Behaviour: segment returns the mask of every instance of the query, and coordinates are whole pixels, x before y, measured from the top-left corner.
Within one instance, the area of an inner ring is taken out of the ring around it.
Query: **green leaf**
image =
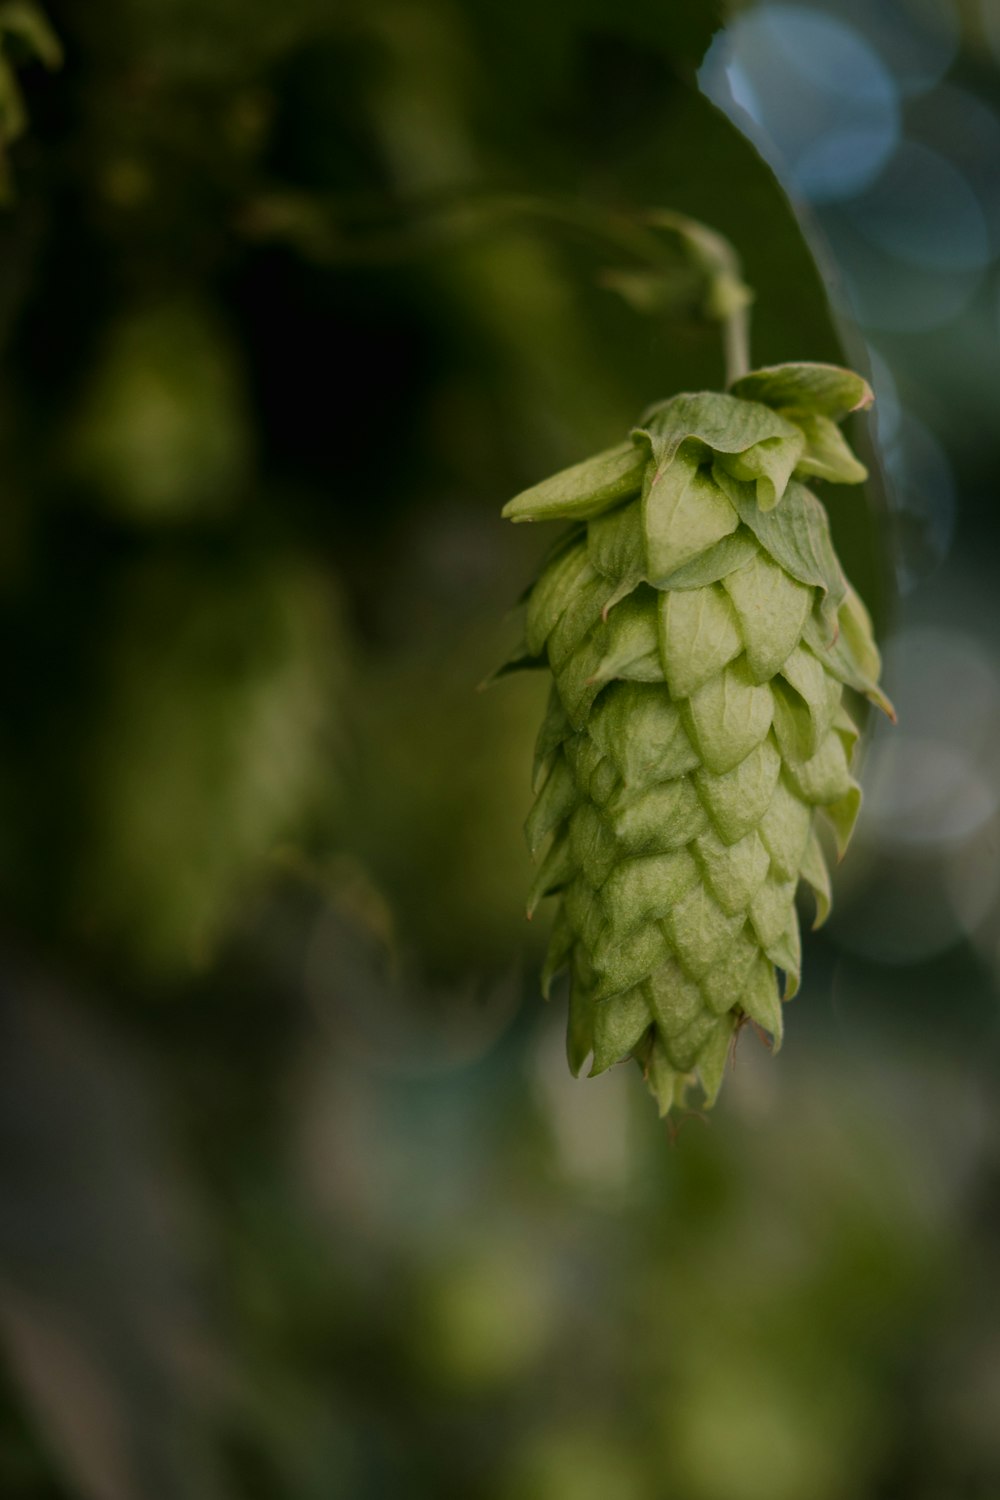
[[[744,659],[740,658],[703,685],[681,707],[687,732],[710,772],[721,774],[731,770],[744,760],[766,736],[771,725],[774,706],[771,686],[754,683]]]
[[[40,8],[29,0],[7,0],[0,7],[0,32],[17,37],[28,50],[51,71],[59,68],[63,61],[63,50],[60,42]]]
[[[751,561],[725,579],[723,585],[735,607],[751,677],[758,683],[769,680],[780,668],[800,641],[804,624],[811,611],[814,595],[812,589],[793,578],[765,552],[758,550]]]
[[[838,421],[852,411],[864,410],[872,405],[874,395],[867,381],[851,370],[823,363],[799,362],[761,368],[737,380],[732,387],[732,395],[779,409],[789,408],[823,415]]]
[[[649,469],[643,493],[642,518],[646,549],[646,575],[658,588],[667,577],[738,528],[738,518],[735,510],[709,474],[700,468],[697,453],[681,449],[670,461]]]
[[[573,466],[518,494],[503,507],[502,516],[515,522],[567,519],[583,519],[598,515],[640,492],[647,455],[644,449],[631,441],[627,441]]]
[[[675,698],[688,697],[737,656],[744,647],[734,610],[721,584],[697,590],[662,592],[659,597],[659,649],[664,672],[671,695]]]

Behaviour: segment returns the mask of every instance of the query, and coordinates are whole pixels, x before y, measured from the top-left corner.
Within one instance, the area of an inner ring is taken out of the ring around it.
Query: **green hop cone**
[[[827,824],[842,855],[858,814],[861,792],[849,769],[858,731],[844,704],[845,685],[893,713],[878,685],[880,663],[867,611],[844,577],[833,549],[825,509],[803,482],[812,477],[859,484],[867,473],[848,448],[836,422],[873,400],[867,382],[849,371],[812,363],[757,370],[736,382],[730,393],[681,394],[652,408],[628,441],[517,496],[503,511],[513,521],[571,521],[527,596],[525,645],[509,666],[547,666],[554,680],[536,751],[536,800],[525,827],[530,849],[541,861],[527,910],[549,894],[559,899],[542,988],[565,968],[570,976],[568,1056],[575,1074],[592,1054],[592,1075],[635,1056],[663,1115],[698,1081],[708,1105],[716,1099],[735,1032],[747,1019],[781,1045],[782,1005],[800,985],[801,952],[795,893],[801,880],[813,889],[819,926],[830,910],[830,881],[819,829]]]

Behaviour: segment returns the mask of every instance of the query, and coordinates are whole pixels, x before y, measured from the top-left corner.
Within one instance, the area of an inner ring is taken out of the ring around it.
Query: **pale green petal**
[[[696,980],[720,962],[742,928],[744,921],[743,913],[729,917],[702,883],[692,888],[686,896],[674,906],[662,925],[671,947],[685,971]]]
[[[533,915],[542,899],[565,885],[575,872],[567,836],[559,835],[545,856],[530,889],[527,905],[527,911],[529,918]]]
[[[619,809],[613,801],[607,810],[615,835],[621,840],[624,855],[671,852],[697,837],[707,825],[707,816],[690,777],[683,778],[659,784],[633,798]]]
[[[634,431],[633,438],[648,440],[656,466],[661,467],[671,461],[682,445],[694,449],[702,459],[718,454],[743,453],[759,444],[775,438],[795,440],[798,435],[795,426],[766,405],[719,392],[682,393],[650,408],[644,415],[642,426]]]
[[[784,935],[789,921],[789,913],[794,914],[794,903],[797,879],[783,881],[771,875],[764,883],[751,902],[749,915],[750,921],[764,950],[775,947]]]
[[[685,847],[669,854],[627,859],[616,866],[603,886],[601,896],[609,923],[623,938],[640,926],[664,917],[699,881],[699,866]]]
[[[527,600],[525,627],[526,644],[533,653],[543,653],[548,637],[558,622],[564,610],[575,600],[578,588],[597,578],[589,562],[585,543],[582,541],[553,557],[537,580]]]
[[[660,594],[659,645],[662,663],[670,693],[675,699],[687,697],[714,676],[741,652],[743,644],[732,604],[721,585],[711,585],[702,589],[687,591],[668,591]]]
[[[678,710],[659,685],[624,682],[611,686],[597,701],[589,722],[589,731],[595,741],[614,763],[628,792],[645,790],[654,782],[673,779],[698,766],[700,761],[687,736]]]
[[[516,522],[586,518],[600,514],[640,490],[647,455],[645,449],[629,441],[564,470],[523,492],[507,503],[502,512],[503,517]]]
[[[810,804],[827,804],[835,802],[849,793],[852,783],[847,755],[841,733],[834,727],[827,735],[815,756],[803,763],[789,762],[788,775],[803,799]]]
[[[717,1099],[732,1052],[732,1043],[735,1032],[735,1017],[727,1017],[719,1022],[699,1052],[697,1060],[697,1070],[700,1082],[705,1095],[705,1107],[711,1107]]]
[[[664,963],[669,956],[669,949],[665,938],[657,924],[649,924],[633,933],[621,943],[611,943],[613,935],[609,928],[595,946],[593,957],[597,977],[596,1000],[604,1000],[642,983]]]
[[[575,807],[579,796],[573,775],[564,755],[560,754],[554,760],[550,771],[525,823],[525,832],[530,852],[535,856],[550,833],[564,822]]]
[[[839,858],[843,857],[850,841],[860,810],[862,799],[861,789],[856,782],[852,782],[851,788],[845,796],[837,801],[824,807],[822,813],[833,828]]]
[[[697,984],[686,974],[672,955],[668,955],[647,981],[646,990],[651,1012],[659,1030],[667,1036],[681,1031],[702,1013],[701,995]]]
[[[751,675],[757,683],[768,680],[777,672],[800,641],[803,627],[811,611],[814,595],[813,589],[796,581],[764,552],[759,550],[755,557],[743,568],[729,575],[721,586],[727,591],[735,609]]]
[[[816,902],[816,915],[814,923],[814,930],[822,926],[829,915],[832,905],[832,898],[830,878],[822,848],[817,833],[813,827],[801,864],[801,878],[807,882],[813,891]]]
[[[541,988],[543,996],[547,1001],[550,997],[552,982],[568,965],[576,939],[576,935],[567,915],[564,902],[560,904],[555,916],[546,956],[541,975]]]
[[[554,685],[550,691],[546,713],[536,739],[534,756],[533,787],[537,789],[550,763],[554,753],[567,737],[573,733],[573,727],[563,707],[557,690]]]
[[[741,525],[738,530],[726,536],[665,578],[657,580],[658,587],[667,590],[679,590],[703,587],[723,579],[730,573],[745,565],[758,550],[758,544],[752,532]]]
[[[575,976],[570,991],[566,1043],[568,1064],[573,1076],[578,1076],[593,1047],[594,1034],[593,1005],[589,984],[578,982]]]
[[[757,830],[753,830],[735,843],[725,844],[713,828],[709,828],[695,841],[694,849],[710,889],[722,908],[728,915],[745,914],[752,898],[766,877],[770,866],[770,858]]]
[[[643,987],[637,987],[610,1000],[596,1003],[593,1009],[593,1062],[590,1073],[594,1077],[628,1057],[641,1041],[652,1023],[652,1017]]]
[[[747,1016],[765,1031],[772,1035],[774,1052],[780,1049],[783,1033],[783,1014],[774,969],[771,963],[761,957],[753,967],[740,1003]]]
[[[871,406],[875,397],[868,382],[853,371],[829,364],[812,362],[796,362],[761,368],[742,377],[732,385],[732,393],[747,400],[765,404],[780,409],[788,408],[822,414],[837,421],[853,411],[864,410]]]
[[[805,440],[805,449],[796,467],[797,478],[817,478],[840,484],[862,484],[868,477],[868,471],[852,452],[839,428],[828,416],[804,412],[795,414],[795,422],[802,430]]]
[[[751,677],[745,659],[741,657],[699,688],[681,708],[688,734],[710,772],[721,774],[734,768],[766,737],[772,721],[774,702],[770,685],[755,683]]]
[[[661,1032],[659,1039],[670,1061],[679,1071],[690,1072],[696,1065],[702,1052],[711,1046],[712,1041],[725,1024],[704,1010],[700,1011],[683,1029],[669,1034]]]
[[[788,574],[802,584],[819,588],[822,592],[821,611],[833,634],[838,610],[845,596],[847,584],[832,545],[827,516],[820,502],[803,485],[793,480],[789,485],[781,504],[771,511],[760,510],[751,486],[739,483],[720,470],[718,474],[719,481],[743,524],[751,530],[761,545]]]
[[[793,791],[782,776],[778,781],[772,800],[759,825],[760,836],[769,854],[772,870],[777,879],[784,881],[797,877],[808,839],[812,821],[812,809]]]
[[[739,524],[736,511],[709,474],[700,468],[697,455],[681,449],[666,467],[653,469],[643,495],[642,516],[646,547],[646,571],[648,577],[655,585],[734,531]]]
[[[700,798],[721,838],[728,843],[734,843],[754,828],[770,804],[781,768],[781,756],[771,740],[766,739],[730,772],[718,775],[703,769],[696,771],[694,781]]]
[[[757,444],[743,453],[732,455],[719,454],[718,463],[736,479],[754,484],[757,502],[762,511],[769,511],[783,499],[788,483],[805,450],[805,436],[798,426],[794,425],[789,436],[771,438]]]
[[[587,530],[587,554],[592,567],[617,587],[624,583],[634,585],[644,578],[646,557],[641,506],[637,498],[636,503],[630,503],[589,522]]]
[[[594,683],[603,683],[619,678],[641,681],[662,681],[663,675],[659,654],[657,595],[644,585],[615,607],[605,622],[595,627],[592,640],[599,657],[591,678]]]
[[[791,687],[806,706],[811,727],[802,742],[807,752],[803,758],[809,758],[816,753],[831,728],[842,699],[842,687],[808,647],[798,647],[788,658],[782,666],[780,678]]]
[[[700,978],[699,988],[705,1002],[717,1016],[723,1014],[738,1004],[745,989],[752,969],[760,955],[760,947],[755,935],[749,925],[745,924],[721,961]]]

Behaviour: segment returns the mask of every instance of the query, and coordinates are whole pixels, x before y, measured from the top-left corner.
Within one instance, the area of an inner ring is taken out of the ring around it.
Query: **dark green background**
[[[613,258],[598,238],[489,208],[499,195],[540,194],[617,216],[663,205],[703,219],[733,239],[755,291],[754,362],[854,357],[860,341],[833,328],[816,264],[780,187],[749,144],[698,91],[694,72],[721,17],[710,3],[328,3],[324,0],[108,0],[48,11],[67,53],[61,71],[22,67],[31,129],[11,153],[17,192],[0,225],[0,617],[4,687],[0,734],[0,1043],[0,1494],[26,1500],[318,1500],[413,1496],[463,1500],[987,1500],[1000,1486],[996,1375],[1000,1325],[991,1282],[1000,1233],[993,983],[968,943],[906,970],[842,954],[836,932],[807,941],[805,982],[777,1062],[747,1039],[712,1122],[687,1121],[674,1141],[630,1072],[574,1084],[562,1062],[562,1002],[536,998],[546,919],[523,923],[529,862],[520,837],[543,685],[532,677],[473,691],[511,642],[509,612],[546,540],[498,521],[503,500],[543,474],[617,440],[650,400],[722,381],[719,335],[697,317],[645,318],[599,284]],[[869,432],[857,428],[874,483],[829,498],[837,544],[883,626],[894,614],[890,539]],[[988,472],[991,436],[964,451],[965,473]]]

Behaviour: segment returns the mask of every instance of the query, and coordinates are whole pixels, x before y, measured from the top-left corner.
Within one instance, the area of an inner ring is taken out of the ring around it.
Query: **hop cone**
[[[554,893],[559,903],[543,978],[545,994],[557,972],[570,971],[568,1056],[575,1073],[592,1053],[594,1075],[633,1055],[665,1114],[697,1080],[709,1105],[717,1096],[734,1034],[747,1019],[781,1043],[782,1001],[797,992],[801,962],[795,891],[803,880],[814,892],[819,926],[830,909],[830,881],[819,828],[827,823],[842,855],[862,799],[849,767],[858,731],[843,702],[845,685],[892,711],[877,685],[880,663],[866,610],[840,571],[823,506],[802,482],[812,477],[857,484],[867,476],[835,425],[846,413],[871,403],[871,391],[859,376],[830,366],[799,364],[760,370],[738,381],[730,393],[681,394],[651,409],[628,441],[521,494],[503,512],[512,521],[571,521],[526,600],[526,645],[510,666],[548,666],[554,682],[536,750],[536,800],[525,831],[540,866],[527,909]]]

